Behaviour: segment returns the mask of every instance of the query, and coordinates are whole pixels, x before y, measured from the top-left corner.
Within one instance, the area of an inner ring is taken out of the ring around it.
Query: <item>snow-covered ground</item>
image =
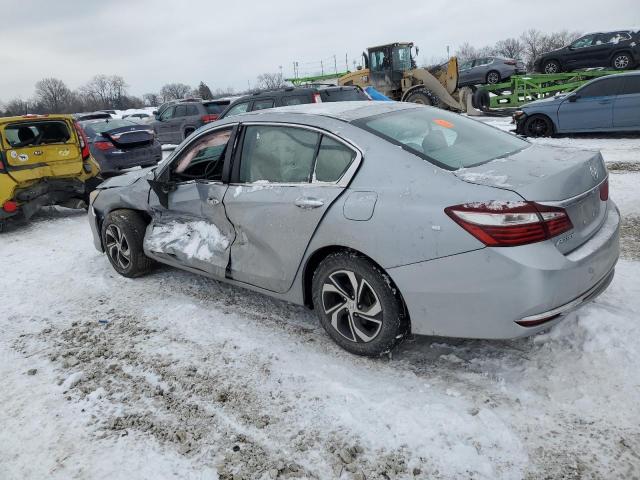
[[[640,271],[639,257],[640,171],[629,171],[640,154],[640,138],[616,138],[550,139],[545,142],[600,148],[611,167],[611,196],[618,201],[624,218],[622,257],[612,286],[594,303],[581,309],[549,332],[533,338],[498,342],[421,337],[405,342],[391,359],[364,359],[347,354],[329,340],[310,311],[178,270],[163,268],[133,281],[116,275],[105,257],[94,250],[85,214],[57,208],[46,209],[30,224],[0,235],[2,257],[0,334],[0,479],[90,479],[385,478],[449,479],[632,478],[640,475]],[[508,130],[508,120],[483,119]]]

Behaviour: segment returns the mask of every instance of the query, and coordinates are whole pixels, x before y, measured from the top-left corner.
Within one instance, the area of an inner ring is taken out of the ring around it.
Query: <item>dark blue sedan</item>
[[[514,114],[518,133],[531,137],[548,136],[555,134],[586,132],[621,132],[640,131],[640,71],[636,71],[603,77],[592,80],[573,92],[535,101],[527,104]]]

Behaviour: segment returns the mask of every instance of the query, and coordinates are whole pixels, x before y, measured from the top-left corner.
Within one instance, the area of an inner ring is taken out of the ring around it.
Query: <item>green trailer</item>
[[[296,86],[306,85],[307,84],[321,82],[328,80],[336,79],[350,72],[345,72],[333,73],[322,75],[302,77],[288,78],[283,79],[289,82]]]
[[[509,81],[491,85],[484,85],[478,88],[481,92],[488,92],[488,106],[487,103],[487,95],[484,95],[483,107],[493,109],[509,108],[518,107],[531,101],[552,96],[558,93],[573,91],[588,81],[603,76],[619,73],[619,71],[603,70],[590,70],[566,73],[548,74],[529,74],[512,76]]]

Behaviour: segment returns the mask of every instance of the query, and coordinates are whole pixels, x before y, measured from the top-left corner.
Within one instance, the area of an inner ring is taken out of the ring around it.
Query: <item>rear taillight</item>
[[[217,120],[219,116],[218,114],[208,114],[202,116],[201,119],[204,123],[209,123]]]
[[[572,224],[565,210],[558,207],[552,207],[530,202],[495,202],[470,203],[445,208],[446,214],[468,232],[487,246],[499,247],[525,245],[549,239],[573,228]]]
[[[106,151],[115,149],[115,147],[113,143],[107,140],[103,140],[99,141],[95,141],[93,146],[102,151]]]
[[[607,201],[609,197],[609,187],[608,176],[600,186],[599,191],[601,201]]]
[[[89,144],[88,139],[85,133],[78,123],[74,122],[75,129],[78,135],[81,151],[82,159],[87,160],[90,156]]]
[[[509,65],[513,65],[515,66],[517,64],[515,60],[506,60],[505,59],[504,64]]]
[[[312,103],[322,103],[322,99],[320,94],[318,93],[314,93],[312,96]]]
[[[13,213],[17,211],[18,209],[18,204],[14,201],[6,201],[3,205],[3,210],[8,213]]]

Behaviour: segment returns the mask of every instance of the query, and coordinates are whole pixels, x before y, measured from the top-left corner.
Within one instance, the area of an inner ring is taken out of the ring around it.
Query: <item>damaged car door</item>
[[[331,205],[345,188],[355,171],[360,160],[360,153],[353,147],[329,133],[313,128],[294,125],[253,123],[244,125],[241,137],[241,148],[234,158],[231,185],[224,198],[226,212],[236,231],[236,238],[231,247],[230,276],[235,280],[280,293],[286,292],[291,286],[306,249],[318,225]]]
[[[235,237],[233,227],[227,218],[222,200],[228,187],[222,179],[225,161],[230,154],[228,146],[235,131],[228,127],[207,132],[196,137],[187,145],[159,172],[154,181],[150,181],[152,188],[149,202],[153,218],[145,234],[144,249],[146,254],[162,262],[192,268],[223,279],[229,260],[229,248]]]

